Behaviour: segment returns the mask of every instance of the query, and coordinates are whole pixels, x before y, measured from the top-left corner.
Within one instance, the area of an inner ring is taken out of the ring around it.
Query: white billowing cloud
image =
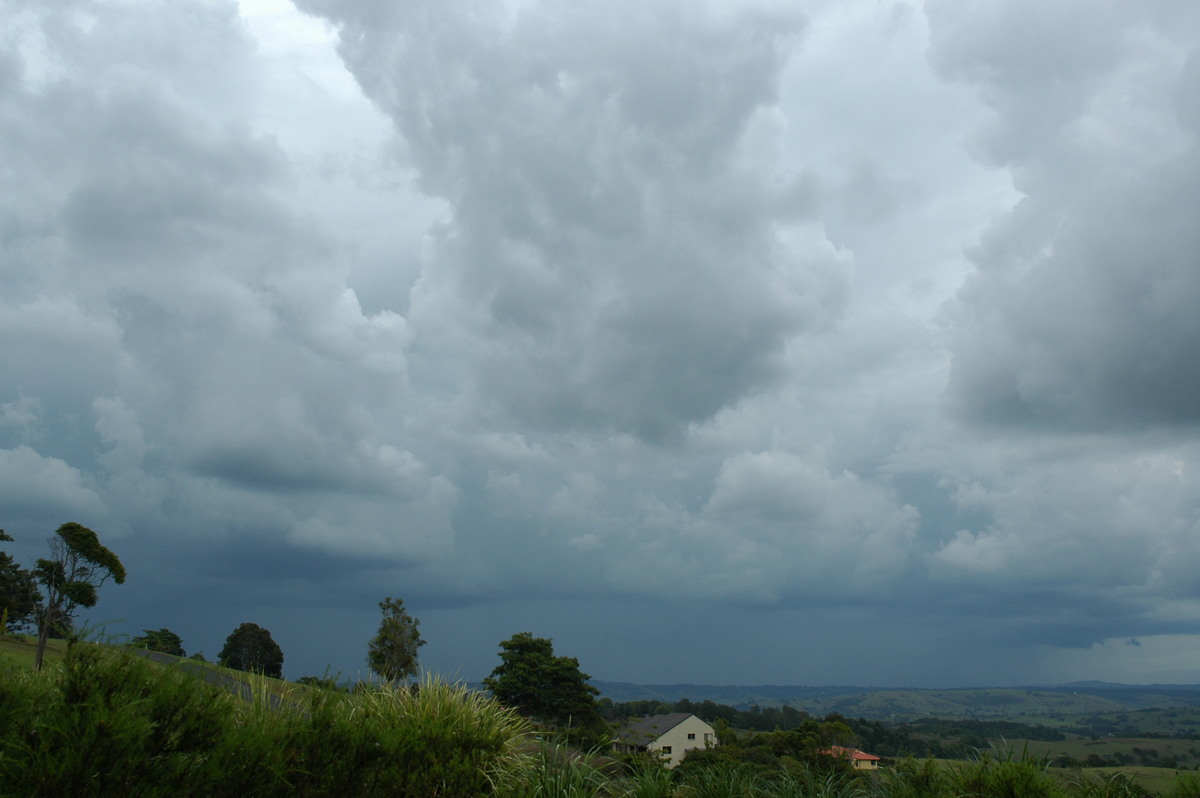
[[[833,473],[815,463],[820,455],[804,457],[783,450],[734,455],[720,464],[706,502],[695,508],[643,492],[637,505],[635,532],[622,545],[633,547],[631,553],[613,565],[611,580],[621,588],[671,596],[722,597],[771,603],[781,601],[821,604],[838,595],[876,596],[887,592],[909,569],[909,552],[920,521],[915,507],[901,505],[890,493],[847,472]]]
[[[1156,447],[1145,455],[1130,457],[1124,452],[1090,446],[1084,458],[1071,454],[1069,444],[1061,447],[1059,460],[1026,461],[1019,466],[958,484],[956,495],[961,505],[994,519],[985,528],[959,531],[930,558],[934,578],[966,581],[974,585],[1005,584],[1015,589],[1069,587],[1083,589],[1105,589],[1134,596],[1192,595],[1196,584],[1195,567],[1200,564],[1192,544],[1200,527],[1200,487],[1194,477],[1196,454],[1195,445]]]
[[[443,562],[452,557],[455,543],[452,516],[458,493],[445,477],[431,476],[408,453],[392,452],[384,457],[394,469],[404,501],[398,514],[395,506],[375,502],[368,511],[341,497],[311,504],[312,515],[300,519],[286,535],[287,542],[329,553],[359,558],[377,558],[383,563],[426,564]]]
[[[391,9],[373,3],[306,3],[339,26],[340,51],[368,95],[391,116],[408,147],[422,188],[450,203],[449,217],[432,232],[421,277],[413,290],[411,315],[427,352],[456,362],[455,379],[472,402],[504,423],[628,432],[654,441],[670,437],[778,378],[785,341],[835,318],[848,284],[845,260],[806,216],[812,205],[807,182],[779,159],[783,120],[777,110],[778,74],[802,26],[796,15],[775,8],[625,4],[525,5],[506,13],[453,3],[413,3]]]
[[[39,403],[30,397],[21,396],[12,401],[0,404],[0,428],[6,428],[18,430],[22,435],[28,436],[34,433],[40,410]]]
[[[50,510],[78,517],[94,517],[107,515],[104,502],[80,471],[59,458],[44,456],[29,446],[21,445],[11,449],[0,449],[0,505],[10,517],[22,519],[33,517]]]

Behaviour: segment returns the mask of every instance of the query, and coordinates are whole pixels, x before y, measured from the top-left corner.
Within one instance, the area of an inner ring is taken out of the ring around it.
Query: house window
[[[669,755],[672,753],[672,746],[662,746],[660,750],[661,753]]]
[[[694,740],[696,736],[695,733],[688,733],[687,735],[687,739],[692,740]]]

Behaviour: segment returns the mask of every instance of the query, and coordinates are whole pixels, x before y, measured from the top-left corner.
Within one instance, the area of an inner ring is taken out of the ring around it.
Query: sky
[[[654,0],[62,0],[0,0],[0,521],[19,560],[32,563],[61,522],[84,523],[124,560],[128,582],[105,585],[86,622],[112,638],[167,627],[211,660],[242,621],[266,626],[285,653],[284,674],[361,678],[383,597],[400,596],[421,623],[425,671],[476,682],[498,664],[499,641],[529,630],[605,682],[949,687],[1045,684],[1077,680],[1200,683],[1200,5],[1188,0]]]

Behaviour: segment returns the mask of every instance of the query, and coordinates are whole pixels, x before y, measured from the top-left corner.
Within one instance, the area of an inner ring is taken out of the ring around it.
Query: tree
[[[0,551],[0,631],[17,631],[34,623],[37,605],[40,599],[33,573],[20,567],[12,556]],[[0,528],[0,541],[14,541],[12,537]]]
[[[125,568],[117,556],[101,544],[95,532],[77,523],[72,522],[61,525],[49,541],[50,558],[38,558],[33,572],[37,582],[44,588],[45,592],[36,613],[39,632],[34,668],[39,671],[43,664],[45,648],[52,629],[68,627],[78,607],[94,607],[98,600],[98,588],[110,578],[117,584],[124,583],[126,575]]]
[[[143,629],[144,635],[133,638],[129,643],[134,647],[168,654],[182,658],[186,656],[180,637],[166,628],[155,631]]]
[[[393,683],[405,680],[415,674],[418,668],[418,648],[426,643],[419,635],[419,621],[406,612],[402,599],[388,597],[378,605],[383,615],[377,634],[368,644],[368,667],[387,682]]]
[[[596,699],[599,691],[587,682],[590,676],[581,672],[577,658],[554,655],[551,639],[535,638],[530,632],[521,632],[500,644],[502,662],[484,681],[484,685],[496,699],[523,715],[556,725],[584,729],[595,729],[603,726]]]
[[[217,661],[223,666],[243,671],[261,673],[266,676],[281,677],[284,657],[281,649],[272,638],[268,630],[253,623],[243,623],[229,635]]]

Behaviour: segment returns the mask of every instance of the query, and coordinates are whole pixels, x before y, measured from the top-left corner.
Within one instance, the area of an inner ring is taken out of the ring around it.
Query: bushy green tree
[[[186,657],[180,637],[166,628],[155,631],[143,629],[144,634],[133,638],[130,642],[130,646],[172,655],[179,657]]]
[[[483,682],[485,686],[497,700],[525,716],[563,727],[594,729],[603,726],[596,699],[599,691],[588,683],[590,676],[581,672],[577,658],[554,655],[552,641],[546,638],[536,638],[529,632],[520,632],[500,644],[502,661]]]
[[[369,643],[367,660],[369,669],[389,683],[399,682],[415,675],[418,669],[418,648],[426,643],[419,635],[419,621],[408,614],[401,599],[388,597],[378,605],[383,615],[377,634]]]
[[[271,636],[268,630],[253,623],[242,624],[229,635],[219,655],[219,662],[222,666],[248,672],[262,673],[263,675],[277,678],[281,676],[284,657],[282,650]]]
[[[37,559],[33,574],[44,590],[43,596],[37,611],[39,635],[34,668],[41,670],[46,644],[52,629],[68,626],[78,607],[92,607],[98,602],[98,588],[110,578],[117,584],[123,584],[126,576],[125,568],[115,553],[102,545],[94,531],[77,523],[71,522],[59,527],[49,541],[50,557]]]
[[[0,552],[0,631],[18,631],[34,623],[37,605],[40,599],[33,573],[19,566],[12,556],[4,552]],[[0,541],[13,541],[12,537],[0,528]]]

